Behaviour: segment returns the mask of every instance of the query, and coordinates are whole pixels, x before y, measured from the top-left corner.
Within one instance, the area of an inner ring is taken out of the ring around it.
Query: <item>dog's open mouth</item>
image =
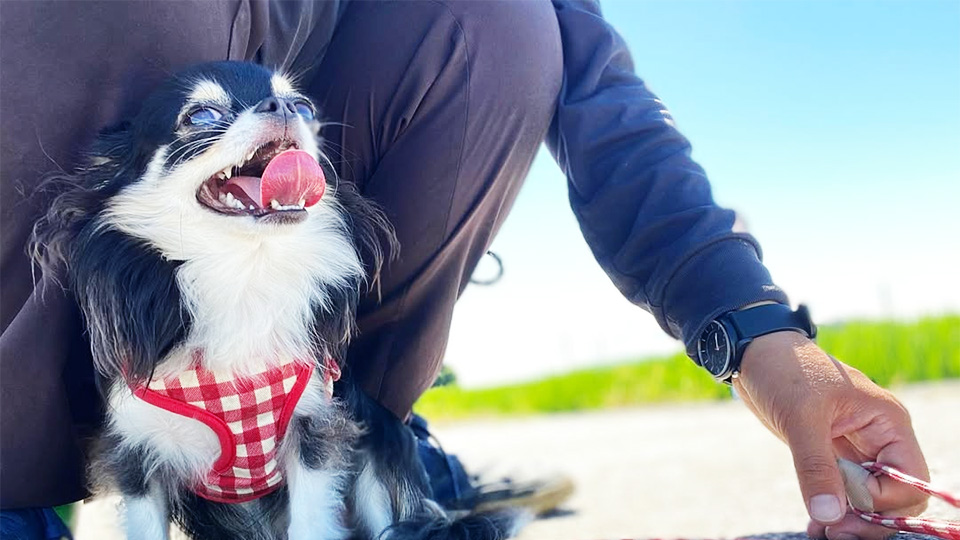
[[[278,140],[263,145],[249,155],[243,163],[227,167],[204,182],[197,191],[197,199],[201,204],[218,213],[229,215],[264,218],[281,223],[299,222],[306,218],[306,209],[319,201],[325,190],[325,179],[322,170],[314,157],[299,148],[297,144],[288,140]]]

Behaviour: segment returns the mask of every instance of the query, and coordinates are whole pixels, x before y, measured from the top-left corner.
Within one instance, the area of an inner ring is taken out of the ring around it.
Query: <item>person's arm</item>
[[[665,106],[634,73],[631,57],[620,35],[601,17],[596,4],[560,0],[555,3],[563,44],[564,80],[556,113],[548,134],[547,145],[568,178],[570,202],[594,256],[625,297],[652,313],[663,329],[694,351],[696,337],[707,323],[721,313],[762,301],[788,302],[785,293],[774,284],[767,269],[761,264],[759,245],[750,235],[733,233],[734,212],[716,206],[704,170],[690,158],[690,143],[680,134]]]
[[[752,304],[769,301],[787,303],[786,295],[776,286],[760,260],[759,246],[751,236],[732,232],[734,215],[714,204],[705,172],[689,157],[690,143],[677,131],[665,107],[636,76],[624,41],[602,17],[597,3],[571,0],[553,0],[563,44],[564,80],[547,144],[568,178],[571,204],[596,259],[626,297],[651,312],[667,333],[683,340],[689,352],[695,353],[696,338],[708,322],[720,314]],[[885,537],[891,531],[868,524],[845,512],[844,491],[835,457],[854,460],[881,459],[913,475],[926,478],[928,471],[905,409],[890,393],[876,386],[865,375],[835,360],[806,338],[794,332],[780,332],[759,337],[745,349],[736,387],[751,411],[776,435],[790,445],[803,497],[813,521],[808,530],[811,536],[842,540]],[[878,512],[914,514],[924,509],[926,497],[875,478],[869,486]]]

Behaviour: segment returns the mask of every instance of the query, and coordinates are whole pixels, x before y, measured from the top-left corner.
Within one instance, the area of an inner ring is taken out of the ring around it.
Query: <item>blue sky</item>
[[[960,310],[960,133],[960,2],[913,0],[878,2],[863,0],[758,1],[624,0],[603,2],[604,13],[629,44],[637,72],[669,107],[681,131],[693,142],[693,157],[707,169],[718,203],[739,211],[764,248],[765,262],[793,300],[809,303],[816,319],[826,322],[855,317],[909,317]],[[540,153],[514,210],[492,247],[504,258],[506,276],[496,287],[468,289],[458,306],[446,360],[467,385],[484,385],[678,349],[645,312],[623,300],[591,258],[566,201],[566,181],[546,152]]]

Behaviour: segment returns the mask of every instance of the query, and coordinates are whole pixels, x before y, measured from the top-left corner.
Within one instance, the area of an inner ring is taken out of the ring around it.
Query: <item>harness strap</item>
[[[340,379],[341,371],[335,360],[327,356],[318,367],[316,362],[289,361],[272,367],[263,372],[246,376],[237,376],[230,371],[215,372],[202,367],[202,352],[194,353],[195,362],[190,368],[171,376],[131,386],[134,395],[153,406],[203,423],[217,436],[220,452],[206,477],[194,487],[194,492],[202,498],[225,503],[242,502],[260,497],[280,487],[283,481],[277,457],[277,448],[283,440],[294,411],[316,368],[320,385],[327,398],[332,398],[334,382]]]
[[[337,363],[333,358],[328,356],[324,359],[323,366],[323,380],[324,388],[328,397],[333,397],[333,387],[335,382],[340,380],[342,374],[341,369]]]

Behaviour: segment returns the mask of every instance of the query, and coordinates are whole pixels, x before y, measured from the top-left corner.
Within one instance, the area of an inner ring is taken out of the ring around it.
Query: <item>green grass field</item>
[[[430,389],[416,404],[414,410],[432,420],[444,420],[483,416],[523,415],[629,406],[655,403],[730,399],[727,386],[717,384],[681,352],[670,357],[642,360],[615,366],[578,371],[537,381],[485,389],[465,390],[454,385]],[[911,382],[960,378],[960,314],[920,319],[913,322],[853,322],[820,328],[818,342],[829,353],[864,372],[880,385],[888,386]]]

